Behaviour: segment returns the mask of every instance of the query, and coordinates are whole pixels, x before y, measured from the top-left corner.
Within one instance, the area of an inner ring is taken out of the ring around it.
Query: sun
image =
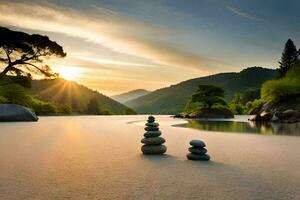
[[[60,76],[61,77],[69,81],[72,81],[76,79],[80,73],[78,69],[75,68],[65,67],[60,69],[59,68],[58,72]]]

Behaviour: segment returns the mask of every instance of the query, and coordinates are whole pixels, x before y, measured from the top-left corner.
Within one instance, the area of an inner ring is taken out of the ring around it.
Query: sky
[[[0,25],[15,30],[46,35],[61,45],[67,53],[67,57],[60,59],[54,58],[46,61],[54,70],[59,72],[62,77],[69,78],[107,95],[113,95],[140,88],[151,90],[169,86],[188,79],[223,72],[239,71],[247,67],[256,66],[271,68],[276,68],[286,41],[289,37],[300,47],[300,0],[294,0],[185,0],[66,0],[62,1],[54,0],[17,0],[0,0]]]

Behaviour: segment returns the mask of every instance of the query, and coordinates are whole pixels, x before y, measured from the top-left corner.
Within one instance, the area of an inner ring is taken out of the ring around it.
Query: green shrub
[[[286,97],[298,95],[300,94],[300,64],[297,64],[292,67],[287,73],[285,77],[281,78],[282,79],[268,81],[263,84],[261,91],[261,96],[263,100],[268,101],[276,101]]]
[[[72,110],[70,106],[68,105],[61,105],[57,107],[57,113],[62,114],[71,114],[72,112]]]
[[[1,96],[0,97],[0,104],[3,103],[1,104],[6,103],[7,103],[7,99],[5,97]]]

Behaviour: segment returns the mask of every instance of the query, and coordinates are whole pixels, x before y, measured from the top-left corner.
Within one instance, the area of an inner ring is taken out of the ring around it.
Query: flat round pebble
[[[210,156],[206,154],[202,155],[189,153],[187,155],[187,159],[190,160],[206,161],[209,161],[210,160]]]
[[[157,127],[145,127],[144,130],[147,131],[158,131],[160,129]]]
[[[149,115],[148,120],[153,121],[156,119],[152,116],[150,116]]]
[[[161,137],[154,137],[150,138],[143,138],[141,141],[142,143],[150,145],[160,145],[164,143],[165,143],[165,139]]]
[[[144,133],[144,137],[149,138],[153,137],[157,137],[161,135],[161,131],[148,131]]]
[[[191,147],[187,150],[189,150],[189,152],[196,154],[202,154],[202,155],[206,153],[207,153],[207,149],[203,148],[193,147]]]
[[[145,154],[164,154],[166,152],[167,148],[165,145],[143,145],[141,148],[141,149],[144,155]]]
[[[192,147],[197,147],[202,148],[206,146],[206,145],[203,141],[199,140],[191,140],[190,143],[190,145],[194,146]]]
[[[152,123],[146,123],[145,125],[149,127],[158,127],[160,125],[158,123],[154,122]]]

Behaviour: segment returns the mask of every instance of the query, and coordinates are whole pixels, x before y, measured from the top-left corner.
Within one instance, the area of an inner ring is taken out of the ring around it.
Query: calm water
[[[274,135],[285,135],[300,136],[300,123],[289,124],[267,123],[259,123],[251,122],[247,121],[248,116],[236,116],[235,119],[229,120],[210,120],[206,121],[198,120],[190,120],[186,123],[177,125],[176,126],[196,129],[208,131],[213,131],[231,133],[251,134]]]

